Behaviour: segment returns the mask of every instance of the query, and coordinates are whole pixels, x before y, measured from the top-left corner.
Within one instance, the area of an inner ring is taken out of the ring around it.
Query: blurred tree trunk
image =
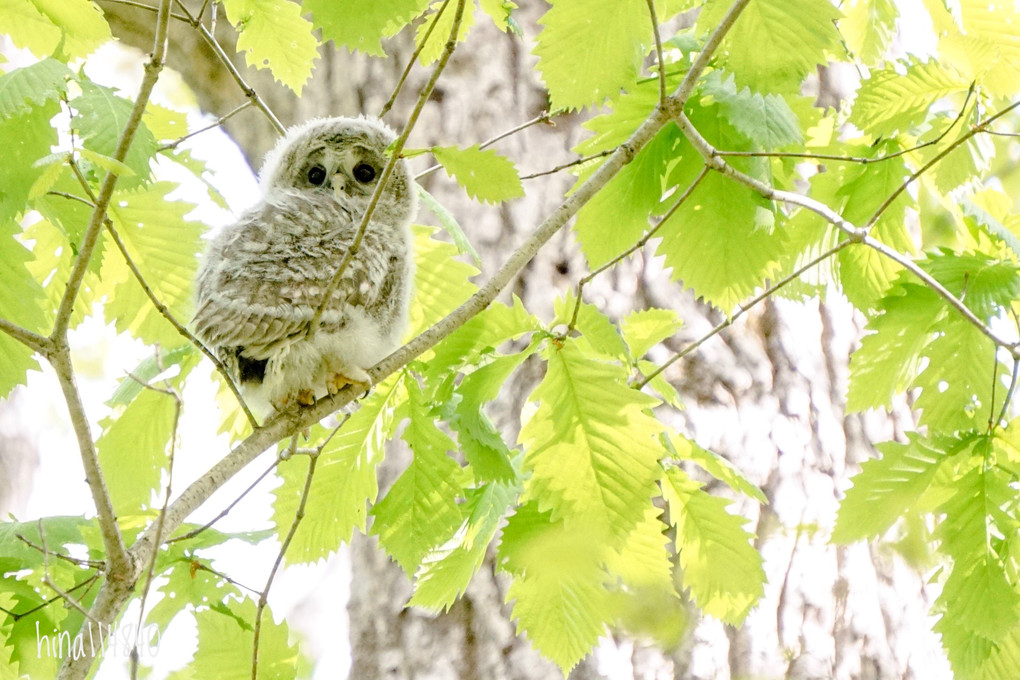
[[[827,543],[838,499],[861,462],[874,454],[869,442],[894,438],[911,422],[908,410],[894,418],[845,416],[844,405],[848,358],[860,335],[851,308],[835,296],[821,304],[778,300],[764,304],[669,370],[669,377],[682,392],[687,409],[674,415],[678,427],[703,445],[729,458],[766,492],[771,504],[763,508],[745,502],[741,508],[753,523],[768,575],[765,597],[741,628],[734,629],[707,618],[697,619],[678,649],[665,650],[617,634],[572,673],[570,678],[812,678],[869,679],[950,677],[925,614],[931,598],[923,579],[891,549],[860,544],[840,549]],[[543,680],[560,674],[515,635],[505,600],[505,584],[486,566],[450,612],[437,616],[403,607],[411,591],[407,579],[372,540],[357,536],[351,548],[350,638],[353,654],[351,677],[360,680],[429,678]],[[536,79],[531,40],[500,34],[481,16],[477,28],[455,54],[408,144],[412,147],[480,142],[543,113],[547,105],[543,87]],[[411,51],[406,44],[390,41],[387,60],[371,60],[325,45],[317,70],[300,99],[273,83],[269,74],[247,70],[240,57],[232,57],[244,75],[286,125],[314,116],[376,113],[386,99]],[[483,271],[490,274],[556,204],[573,181],[562,173],[526,183],[527,197],[496,208],[474,204],[439,172],[424,178],[423,185],[454,212],[483,258]],[[722,319],[671,282],[648,250],[585,288],[586,297],[616,319],[645,305],[678,308],[686,328],[669,346],[675,352]],[[183,74],[205,110],[223,114],[244,101],[240,91],[190,26],[175,22],[169,64]],[[512,287],[534,313],[549,318],[556,291],[563,292],[586,274],[585,263],[568,230],[563,232],[534,260]],[[496,148],[516,161],[523,175],[573,160],[569,150],[583,135],[574,118],[560,116],[553,125],[536,125],[499,143]],[[254,165],[277,136],[258,111],[251,108],[225,124]],[[152,14],[100,1],[121,39],[145,47],[150,39]],[[524,370],[498,416],[510,443],[515,441],[522,402],[538,377]],[[418,65],[388,119],[396,125],[403,119],[427,73]],[[522,3],[516,17],[532,37],[542,3]],[[384,485],[394,479],[406,461],[406,453],[394,449],[382,471]],[[229,29],[221,19],[219,34],[229,54],[233,54]]]

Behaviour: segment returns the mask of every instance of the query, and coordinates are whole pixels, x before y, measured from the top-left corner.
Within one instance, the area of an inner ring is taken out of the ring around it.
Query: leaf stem
[[[658,65],[657,72],[659,82],[660,98],[660,105],[665,105],[667,97],[667,90],[664,55],[662,44],[654,2],[654,0],[646,0],[653,33]]]

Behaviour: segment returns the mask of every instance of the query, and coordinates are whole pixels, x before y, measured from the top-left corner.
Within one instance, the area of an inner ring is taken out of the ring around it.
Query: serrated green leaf
[[[51,55],[60,43],[63,33],[49,18],[40,12],[33,0],[9,0],[0,7],[0,24],[15,46],[21,48],[27,48],[37,56]]]
[[[853,477],[853,484],[841,502],[831,540],[835,543],[846,544],[857,540],[877,538],[886,531],[910,509],[912,505],[930,485],[941,462],[945,457],[944,452],[912,433],[908,435],[909,443],[887,442],[877,445],[882,458],[865,461],[860,472]]]
[[[588,303],[580,302],[575,327],[595,351],[609,358],[626,358],[627,349],[615,324],[596,307]],[[553,324],[565,326],[570,323],[577,300],[572,289],[565,296],[554,301],[555,318]]]
[[[405,404],[409,422],[402,435],[414,454],[412,461],[386,494],[370,511],[374,518],[372,533],[379,536],[380,544],[408,575],[413,575],[422,559],[430,550],[445,543],[461,523],[461,515],[457,502],[462,490],[456,479],[462,476],[460,467],[447,453],[457,450],[454,442],[436,426],[436,422],[416,381],[410,378],[405,382],[408,398]]]
[[[553,508],[555,519],[566,517],[586,523],[591,539],[620,544],[641,518],[660,474],[658,462],[660,451],[654,438],[663,427],[645,412],[659,401],[626,386],[628,374],[624,368],[585,354],[577,342],[567,339],[551,346],[544,353],[548,363],[546,375],[530,397],[539,407],[523,425],[519,439],[525,449],[524,468],[532,473],[526,487],[528,497],[538,499],[543,508]]]
[[[41,302],[45,297],[42,289],[26,266],[35,256],[13,237],[17,230],[16,223],[0,221],[0,318],[16,323],[33,332],[42,332],[47,320],[41,309]],[[25,383],[27,371],[38,369],[38,364],[33,357],[34,352],[5,334],[0,333],[0,350],[4,359],[0,364],[0,399],[6,398],[15,386]]]
[[[170,675],[168,680],[192,680],[195,676],[230,680],[252,680],[252,648],[254,640],[253,628],[257,606],[249,599],[238,601],[231,599],[210,609],[199,610],[195,613],[199,644],[192,663],[187,667]],[[259,642],[258,678],[269,680],[291,680],[297,677],[299,654],[298,647],[289,643],[289,630],[286,622],[276,623],[270,608],[263,610]]]
[[[558,665],[565,673],[591,650],[612,615],[612,601],[603,583],[602,546],[589,535],[570,527],[562,521],[553,521],[548,514],[539,511],[537,503],[531,502],[519,508],[505,527],[499,553],[500,564],[516,576],[507,593],[507,602],[513,601],[512,615],[517,621],[518,633],[526,633],[535,648]]]
[[[451,238],[461,254],[469,255],[476,268],[481,266],[481,258],[473,246],[454,215],[448,210],[428,192],[419,185],[414,184],[418,195],[429,210],[438,218],[440,225]]]
[[[495,399],[501,388],[520,364],[534,352],[534,344],[524,351],[498,358],[465,376],[454,392],[460,398],[455,400],[448,422],[458,435],[458,441],[476,480],[507,482],[516,479],[516,471],[511,460],[512,453],[484,410],[485,404]]]
[[[449,608],[464,591],[473,575],[484,561],[488,548],[508,509],[519,493],[519,489],[512,485],[497,483],[490,483],[467,491],[463,512],[466,519],[465,523],[450,542],[435,549],[423,558],[415,580],[414,593],[408,604],[436,611]]]
[[[520,28],[512,17],[513,11],[518,8],[517,4],[511,0],[480,0],[479,4],[481,8],[492,20],[498,29],[505,31],[511,31],[520,32]]]
[[[674,335],[682,327],[682,322],[677,312],[667,309],[650,308],[645,310],[639,310],[632,312],[621,321],[621,334],[629,349],[631,357],[635,359],[643,358],[649,350],[663,340]]]
[[[377,386],[328,444],[320,455],[307,501],[305,516],[293,538],[286,557],[290,563],[312,562],[324,558],[350,539],[355,528],[365,530],[368,504],[374,502],[378,493],[376,470],[385,453],[384,447],[396,424],[394,409],[403,392],[402,381],[391,378]],[[283,484],[275,490],[273,521],[279,534],[285,535],[294,519],[306,477],[307,465],[289,463],[278,467]]]
[[[438,375],[452,367],[458,367],[463,363],[471,363],[479,354],[495,349],[504,343],[527,333],[540,331],[543,327],[537,318],[528,313],[521,301],[515,296],[512,307],[496,301],[452,333],[436,347],[434,357],[430,364],[428,373],[430,381],[436,379]]]
[[[167,199],[167,194],[177,189],[177,185],[167,182],[156,182],[140,190],[116,192],[110,206],[109,215],[130,256],[154,294],[180,323],[191,318],[192,286],[202,245],[202,224],[184,219],[195,205],[181,201]],[[180,335],[153,305],[133,275],[128,272],[121,254],[109,246],[111,252],[104,257],[103,276],[118,282],[104,309],[107,318],[113,320],[119,332],[129,331],[149,344],[157,343],[172,347],[181,344]]]
[[[305,0],[302,7],[307,11],[312,12],[314,25],[322,30],[323,37],[347,48],[352,51],[357,50],[376,56],[384,56],[381,37],[394,34],[428,7],[430,0],[376,0],[367,3],[360,0]]]
[[[752,544],[754,536],[744,529],[747,519],[726,511],[728,500],[710,495],[678,468],[671,468],[666,473],[663,483],[663,493],[669,507],[670,521],[677,529],[676,541],[684,583],[696,604],[705,612],[727,623],[739,625],[763,595],[765,578],[761,555]]]
[[[51,100],[55,101],[67,93],[67,80],[72,74],[65,65],[54,59],[47,58],[23,68],[19,68],[0,76],[0,118],[6,118],[20,116],[31,112],[33,105],[39,106]]]
[[[896,32],[896,20],[899,16],[899,10],[894,0],[848,0],[839,6],[844,15],[839,21],[838,26],[850,52],[864,63],[870,65],[875,63],[884,56]]]
[[[1003,471],[978,464],[954,483],[953,495],[938,509],[946,516],[934,535],[942,541],[942,549],[954,559],[953,567],[936,605],[944,614],[934,628],[942,635],[947,654],[957,673],[965,677],[990,656],[992,652],[1020,622],[1020,598],[996,548],[1004,536],[1016,531],[1016,517],[1006,513],[1006,508],[1015,508],[1015,491],[1011,488],[1012,478]],[[987,449],[990,441],[979,440],[977,447]]]
[[[843,53],[838,33],[834,24],[842,15],[828,0],[804,0],[794,3],[784,0],[756,0],[747,5],[725,38],[726,64],[741,86],[746,85],[756,92],[793,92],[798,90],[805,77],[816,69],[816,65],[828,63],[830,54],[834,55]],[[698,18],[698,31],[704,33],[714,29],[722,15],[732,3],[719,2]]]
[[[672,277],[683,281],[684,285],[725,312],[730,312],[736,304],[751,294],[778,270],[788,239],[782,231],[771,231],[757,224],[773,217],[760,196],[723,176],[713,173],[704,178],[685,203],[659,228],[662,239],[657,251],[673,269]]]
[[[774,150],[802,144],[803,140],[796,115],[783,97],[775,94],[762,95],[753,92],[747,87],[738,90],[732,75],[724,80],[721,72],[712,72],[702,83],[701,92],[719,104],[720,111],[734,128],[751,141],[756,147],[767,150]]]
[[[96,443],[102,469],[117,473],[106,475],[106,484],[118,515],[137,514],[152,503],[152,496],[160,482],[160,476],[167,463],[168,448],[173,432],[175,404],[171,396],[151,390],[145,390],[118,415],[102,421],[103,433]]]
[[[156,624],[163,632],[177,614],[181,613],[189,605],[194,608],[206,609],[229,598],[239,598],[241,594],[240,590],[221,576],[205,569],[193,569],[192,560],[182,560],[160,575],[168,580],[157,590],[164,595],[151,609],[146,618],[147,624]]]
[[[188,359],[198,359],[199,350],[190,344],[184,344],[178,347],[165,351],[161,350],[156,354],[147,357],[138,364],[130,373],[128,377],[122,378],[115,392],[107,403],[110,407],[127,406],[145,389],[145,384],[149,383],[153,378],[175,366],[179,366]]]
[[[863,82],[856,98],[850,120],[861,129],[874,136],[887,135],[897,130],[905,131],[926,121],[931,106],[949,94],[966,91],[971,84],[969,80],[951,68],[932,59],[926,62],[912,61],[905,64],[906,73],[901,72],[904,65],[897,66],[893,65],[872,71],[869,78]]]
[[[538,68],[549,91],[553,109],[577,109],[591,105],[599,105],[608,97],[614,97],[623,89],[629,89],[634,85],[640,70],[645,45],[653,41],[647,6],[643,0],[617,0],[613,2],[598,0],[554,0],[551,7],[539,21],[543,28],[539,34],[534,52],[539,57]]]
[[[11,0],[10,7],[5,6],[0,13],[5,33],[10,35],[15,45],[29,48],[38,56],[49,56],[59,47],[62,56],[68,59],[87,55],[100,45],[111,39],[110,29],[100,8],[89,0]]]
[[[681,436],[672,430],[667,430],[665,442],[668,453],[680,460],[688,460],[695,463],[716,479],[724,483],[732,489],[749,497],[763,504],[768,504],[768,499],[763,491],[746,477],[742,471],[725,458],[709,450],[703,448],[692,441]]]
[[[248,66],[258,68],[269,68],[275,78],[299,95],[311,74],[317,54],[318,42],[313,33],[313,24],[301,16],[301,6],[289,0],[221,0],[229,21],[238,31],[237,49],[244,51]]]
[[[113,157],[133,107],[133,102],[120,96],[112,89],[85,80],[82,84],[83,94],[73,99],[71,105],[77,112],[72,124],[85,148],[106,157]],[[127,183],[122,179],[120,186],[131,186],[150,177],[149,164],[156,152],[156,140],[142,121],[138,127],[124,161],[137,177],[134,181]]]
[[[436,228],[416,225],[413,229],[415,241],[415,284],[410,307],[410,336],[420,333],[444,317],[469,298],[475,292],[476,286],[468,280],[479,272],[475,267],[456,259],[457,249],[454,245],[435,239]]]
[[[452,147],[433,147],[432,152],[436,159],[444,168],[465,190],[472,199],[492,203],[498,203],[524,196],[523,186],[513,163],[508,159],[491,150],[482,150],[477,145],[463,149]]]
[[[59,111],[59,105],[52,100],[42,105],[33,107],[30,112],[17,116],[0,116],[0,139],[7,140],[4,150],[4,162],[0,164],[0,223],[9,220],[25,210],[25,203],[34,184],[45,170],[35,165],[36,161],[50,154],[52,146],[58,143],[57,131],[50,125],[50,121]]]
[[[87,148],[81,148],[79,152],[83,158],[106,171],[127,178],[135,176],[135,172],[127,165],[111,157],[98,153]]]
[[[611,552],[607,563],[608,571],[622,580],[631,589],[652,588],[675,595],[675,587],[673,581],[673,568],[668,547],[670,542],[665,534],[667,527],[661,518],[662,509],[650,504],[645,508],[644,516],[632,532],[621,549]]]

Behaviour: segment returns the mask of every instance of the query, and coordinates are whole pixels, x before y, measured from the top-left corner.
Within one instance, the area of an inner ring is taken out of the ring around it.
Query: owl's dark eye
[[[366,184],[375,179],[376,173],[375,168],[366,163],[360,163],[354,167],[353,172],[354,178],[361,183]]]
[[[308,170],[308,179],[311,184],[316,186],[320,186],[325,182],[327,174],[325,169],[321,166],[317,165]]]

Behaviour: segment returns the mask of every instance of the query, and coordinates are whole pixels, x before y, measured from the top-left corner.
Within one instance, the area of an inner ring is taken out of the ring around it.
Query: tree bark
[[[597,658],[614,660],[613,680],[664,678],[942,678],[950,675],[926,615],[933,595],[922,577],[891,549],[860,544],[838,548],[827,543],[838,499],[861,462],[874,454],[870,442],[895,438],[912,423],[906,408],[890,417],[845,415],[847,360],[860,335],[851,307],[835,295],[823,302],[770,301],[669,369],[668,377],[681,391],[687,409],[671,416],[681,431],[731,460],[764,490],[770,502],[765,508],[738,498],[739,509],[751,520],[769,577],[764,599],[737,630],[707,618],[697,618],[679,648],[666,650],[618,635],[604,643]],[[372,540],[358,536],[351,545],[352,592],[348,606],[353,678],[364,680],[433,678],[535,680],[559,677],[559,672],[515,633],[505,601],[506,586],[487,564],[452,610],[439,616],[403,607],[411,591],[406,578]],[[410,147],[478,143],[542,113],[548,105],[531,53],[540,4],[522,3],[516,16],[530,38],[502,35],[481,15],[467,43],[457,50],[410,140]],[[231,31],[222,17],[217,34],[248,82],[287,125],[314,116],[377,113],[411,52],[407,44],[390,40],[387,60],[372,60],[324,45],[319,65],[300,99],[273,83],[267,72],[251,72],[233,52]],[[561,199],[573,181],[562,173],[526,184],[527,197],[496,208],[469,202],[458,187],[437,171],[421,181],[427,190],[452,209],[482,257],[484,272],[491,273]],[[585,288],[586,297],[615,318],[647,305],[678,309],[686,328],[668,347],[675,352],[722,319],[672,282],[648,249]],[[221,116],[245,98],[192,28],[174,23],[169,65],[181,71],[205,110]],[[533,261],[512,288],[534,314],[550,319],[553,300],[588,272],[570,231],[564,231]],[[536,125],[499,143],[496,148],[516,161],[523,175],[573,160],[569,150],[583,136],[576,117],[560,116],[554,125]],[[254,164],[278,137],[264,118],[252,108],[224,125]],[[101,2],[118,36],[127,43],[147,45],[153,19],[147,12]],[[497,417],[509,443],[515,441],[522,403],[538,378],[524,367]],[[418,66],[388,119],[399,124],[426,76]],[[392,482],[407,459],[396,445],[380,474]],[[575,679],[602,678],[592,657],[570,674]]]

